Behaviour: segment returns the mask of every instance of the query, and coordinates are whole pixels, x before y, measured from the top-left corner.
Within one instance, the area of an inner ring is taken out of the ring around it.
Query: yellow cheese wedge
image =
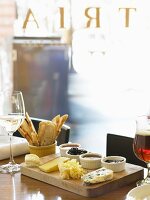
[[[51,172],[59,170],[58,168],[58,164],[61,162],[65,162],[70,159],[66,157],[58,157],[54,159],[50,161],[49,161],[46,163],[40,166],[39,167],[40,170],[44,172]]]

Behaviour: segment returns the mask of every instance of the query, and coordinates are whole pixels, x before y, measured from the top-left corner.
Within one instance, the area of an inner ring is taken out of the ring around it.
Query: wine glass
[[[139,159],[143,161],[147,164],[147,170],[148,170],[146,178],[137,182],[137,186],[140,186],[146,184],[150,184],[150,116],[139,116],[136,121],[136,131],[135,136],[133,142],[133,148],[134,152],[138,159]]]
[[[0,173],[14,173],[20,171],[20,165],[15,163],[13,156],[12,147],[12,137],[14,132],[19,128],[25,117],[25,108],[24,103],[23,96],[21,91],[13,91],[15,92],[7,91],[3,91],[5,92],[0,92],[0,125],[5,129],[9,136],[10,142],[10,160],[8,164],[1,165],[0,168]]]

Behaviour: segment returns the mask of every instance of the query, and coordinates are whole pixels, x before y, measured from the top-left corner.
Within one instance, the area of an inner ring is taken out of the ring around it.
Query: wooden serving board
[[[62,180],[60,176],[59,171],[49,173],[45,173],[41,171],[37,168],[32,168],[26,167],[25,163],[21,163],[21,174],[25,175],[27,176],[38,180],[55,186],[66,190],[83,196],[90,197],[96,197],[114,190],[118,188],[129,184],[143,178],[144,174],[144,170],[141,166],[134,165],[127,163],[124,171],[116,173],[114,173],[114,176],[112,180],[101,183],[91,185],[87,186],[83,184],[82,180]],[[41,158],[41,162],[44,163],[58,156],[58,154],[56,155],[52,155]]]

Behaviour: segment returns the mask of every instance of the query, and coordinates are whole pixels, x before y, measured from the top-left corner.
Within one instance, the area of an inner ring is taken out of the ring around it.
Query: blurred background
[[[0,73],[1,89],[12,87],[16,90],[22,90],[24,96],[26,109],[30,116],[45,119],[51,119],[58,114],[69,114],[69,118],[67,122],[71,129],[70,141],[75,142],[79,142],[83,146],[91,151],[95,151],[105,153],[106,135],[108,132],[125,135],[133,136],[135,129],[135,118],[139,115],[149,113],[150,109],[150,98],[149,69],[150,63],[149,56],[150,40],[149,36],[150,30],[150,14],[148,10],[148,0],[141,3],[140,1],[133,1],[131,5],[129,0],[123,1],[117,0],[113,2],[109,0],[85,0],[81,1],[77,0],[39,0],[37,4],[36,0],[0,0],[0,6],[1,12],[0,31],[5,30],[1,37],[5,42],[1,44],[1,52]],[[88,19],[85,15],[85,10],[90,7],[89,15],[95,19],[96,14],[96,8],[100,8],[100,27],[96,27],[96,20],[91,21],[90,27],[86,27]],[[129,26],[125,27],[125,13],[118,9],[122,7],[127,8],[129,5],[133,8],[130,13]],[[62,15],[64,19],[64,28],[59,28]],[[12,51],[8,54],[5,49],[8,49],[12,44]],[[60,7],[64,9],[64,15],[60,14]]]

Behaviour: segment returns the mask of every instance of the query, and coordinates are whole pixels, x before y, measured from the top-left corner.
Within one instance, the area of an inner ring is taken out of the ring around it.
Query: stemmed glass
[[[21,91],[13,91],[15,92],[7,91],[2,91],[4,92],[0,92],[0,125],[5,129],[9,136],[10,142],[10,160],[8,164],[1,165],[0,168],[0,173],[14,173],[20,171],[20,165],[15,163],[13,156],[12,147],[12,137],[14,132],[19,128],[25,117],[25,108],[24,103],[23,96]]]
[[[146,178],[137,182],[137,186],[140,186],[146,184],[150,184],[150,116],[139,116],[136,121],[136,131],[135,136],[133,142],[133,148],[134,152],[138,159],[139,159],[143,161],[147,164],[147,170],[148,170]]]

